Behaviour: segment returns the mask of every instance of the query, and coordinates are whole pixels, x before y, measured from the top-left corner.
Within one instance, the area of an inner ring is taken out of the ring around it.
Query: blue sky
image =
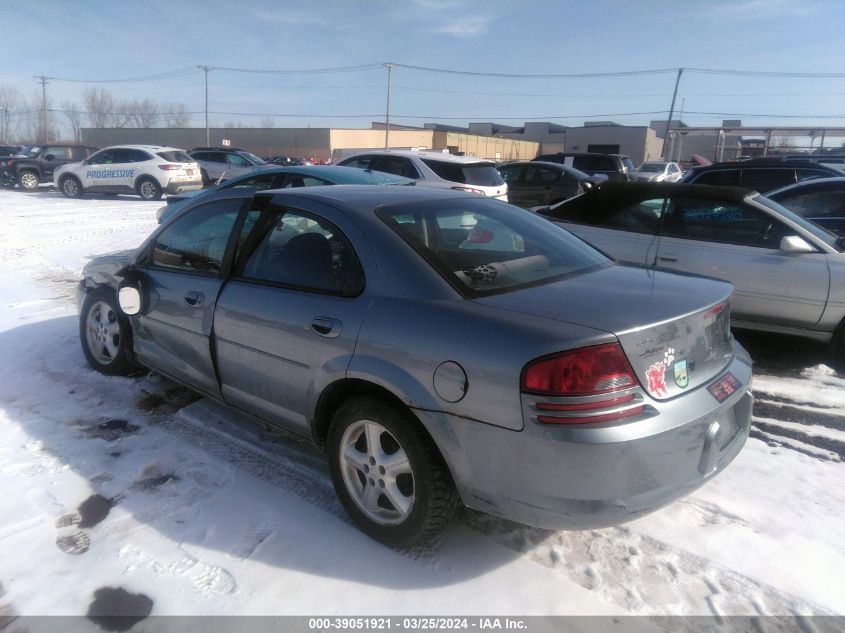
[[[481,72],[540,74],[600,72],[685,67],[798,72],[844,72],[845,56],[841,30],[845,20],[845,3],[840,0],[581,1],[551,0],[332,0],[287,2],[122,0],[78,2],[4,0],[0,5],[4,36],[4,60],[0,68],[0,86],[12,86],[25,95],[41,93],[34,75],[95,80],[154,74],[203,64],[221,67],[296,70],[389,62]],[[460,125],[475,120],[518,124],[532,118],[579,126],[586,119],[609,119],[626,124],[643,124],[662,115],[625,113],[668,111],[675,73],[630,77],[583,79],[516,79],[447,75],[400,68],[393,71],[392,121],[411,124],[434,120]],[[384,116],[387,72],[383,67],[346,73],[271,75],[214,71],[209,74],[210,111],[252,113],[256,116],[211,114],[212,122],[237,120],[258,125],[260,115],[274,115],[275,126],[326,126],[365,127]],[[789,118],[785,115],[845,115],[845,78],[794,78],[738,77],[685,73],[676,109],[684,108],[684,121],[692,125],[718,125],[723,117],[693,112],[738,113],[746,125],[780,124],[845,126],[845,117],[832,119]],[[119,98],[185,103],[189,111],[203,111],[203,73],[198,71],[175,78],[135,83],[90,84],[53,81],[47,86],[55,108],[64,100],[80,101],[86,85],[102,86]],[[754,118],[749,114],[775,114],[783,118]],[[202,114],[193,117],[193,125],[204,125]]]

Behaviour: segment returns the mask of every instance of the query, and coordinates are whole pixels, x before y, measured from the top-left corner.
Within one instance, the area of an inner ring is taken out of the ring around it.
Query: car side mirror
[[[780,250],[789,253],[800,253],[815,252],[815,249],[805,240],[801,237],[796,235],[789,235],[783,237],[780,244]]]
[[[52,161],[55,160],[55,156],[52,154],[47,154],[44,156],[44,160],[48,161]]]

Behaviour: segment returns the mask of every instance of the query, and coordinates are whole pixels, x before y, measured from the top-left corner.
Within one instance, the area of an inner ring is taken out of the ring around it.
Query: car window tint
[[[782,197],[777,200],[781,204],[805,217],[845,217],[845,188],[828,190],[807,192],[789,197]]]
[[[195,162],[196,159],[192,157],[185,152],[178,150],[170,151],[159,152],[157,155],[167,161],[175,163],[190,163]]]
[[[697,184],[702,184],[728,186],[740,186],[741,177],[740,170],[713,170],[704,172],[694,178],[693,182]]]
[[[325,185],[327,182],[321,179],[309,176],[294,174],[290,174],[284,185],[284,188],[289,188],[308,187]]]
[[[509,183],[513,183],[520,179],[520,174],[524,171],[524,166],[520,165],[511,165],[507,166],[503,166],[499,168],[499,172],[503,180]]]
[[[772,169],[746,169],[742,170],[741,184],[742,187],[755,190],[762,193],[786,185],[796,183],[795,169],[791,168],[774,168]]]
[[[293,210],[278,210],[269,224],[265,234],[244,264],[242,276],[248,279],[326,293],[349,295],[359,294],[363,288],[363,273],[357,258],[348,240],[335,226],[324,219]]]
[[[618,171],[616,164],[610,157],[604,156],[574,156],[573,165],[576,169],[587,172],[601,171],[612,172]]]
[[[665,202],[663,197],[645,200],[602,199],[593,194],[583,194],[553,208],[546,214],[556,220],[574,222],[604,228],[651,234],[657,234]]]
[[[209,152],[195,152],[190,155],[194,161],[207,161],[211,160]]]
[[[226,154],[226,160],[228,164],[241,167],[249,167],[253,165],[245,158],[239,155],[235,154]]]
[[[179,217],[158,236],[152,246],[152,263],[156,266],[188,272],[219,273],[233,226],[243,201],[242,199],[231,199],[212,202],[197,208]]]
[[[358,156],[345,160],[340,163],[342,166],[346,166],[354,168],[365,169],[369,169],[372,161],[372,157],[366,156]]]
[[[54,158],[54,160],[67,160],[71,159],[71,153],[70,148],[66,147],[57,146],[55,147],[48,147],[47,154],[51,154]]]
[[[782,237],[795,233],[778,220],[758,210],[749,207],[712,200],[706,200],[690,198],[673,198],[663,224],[662,233],[667,236],[698,240],[764,248],[779,249]]]
[[[549,223],[530,213],[514,213],[512,208],[479,196],[469,200],[457,199],[399,205],[395,207],[382,207],[376,213],[439,273],[463,293],[472,296],[480,296],[548,282],[610,265],[610,261],[600,253],[562,228]]]
[[[829,177],[832,175],[815,169],[797,169],[796,172],[798,182],[817,178]]]
[[[107,149],[109,150],[103,150],[94,155],[90,160],[91,164],[112,164],[118,162],[116,159],[116,150]]]
[[[209,152],[205,160],[212,162],[223,163],[227,163],[227,155],[222,152]]]
[[[276,180],[279,176],[279,174],[257,174],[229,184],[221,188],[255,188],[258,190],[265,190],[271,188]]]
[[[560,172],[549,168],[532,166],[528,166],[525,173],[524,180],[529,183],[536,184],[542,184],[555,182],[560,176]]]
[[[403,157],[385,156],[379,156],[374,159],[371,165],[371,169],[408,178],[417,179],[421,176],[409,159]]]

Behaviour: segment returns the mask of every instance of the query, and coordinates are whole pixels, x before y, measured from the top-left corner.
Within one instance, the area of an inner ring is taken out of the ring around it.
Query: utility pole
[[[212,67],[205,65],[199,65],[198,68],[202,69],[205,74],[205,145],[210,147],[210,137],[208,113],[208,74]]]
[[[388,71],[387,90],[386,117],[385,115],[385,150],[389,149],[389,136],[390,124],[389,120],[390,114],[391,80],[391,76],[393,65],[394,64],[384,63]]]
[[[0,106],[0,110],[2,110],[3,116],[3,126],[0,130],[0,139],[7,143],[10,142],[9,133],[9,107],[5,105]]]
[[[674,111],[675,104],[679,86],[680,79],[684,69],[681,66],[678,71],[672,99],[670,109],[663,140],[663,145],[661,151],[661,157],[665,159],[665,150]]]
[[[37,142],[42,143],[49,142],[47,126],[47,109],[46,86],[49,77],[43,76],[35,76],[41,82],[42,88],[42,104],[40,122],[40,130],[39,130]]]

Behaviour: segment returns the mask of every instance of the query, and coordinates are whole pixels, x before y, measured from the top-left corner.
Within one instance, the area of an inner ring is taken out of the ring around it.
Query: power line
[[[361,65],[305,69],[257,69],[213,66],[208,68],[215,70],[239,73],[260,74],[287,75],[320,74],[336,73],[355,72],[365,70],[381,69],[385,66],[381,62]]]
[[[84,79],[56,77],[46,77],[49,79],[55,81],[78,83],[121,83],[136,82],[153,81],[184,76],[197,73],[198,67],[185,67],[187,68],[178,69],[150,75],[124,78],[100,79]]]
[[[525,79],[566,79],[632,76],[662,74],[677,72],[678,68],[648,69],[642,70],[610,72],[550,74],[546,73],[537,74],[515,73],[497,73],[438,68],[412,65],[390,62],[394,67],[435,73],[457,75]]]

